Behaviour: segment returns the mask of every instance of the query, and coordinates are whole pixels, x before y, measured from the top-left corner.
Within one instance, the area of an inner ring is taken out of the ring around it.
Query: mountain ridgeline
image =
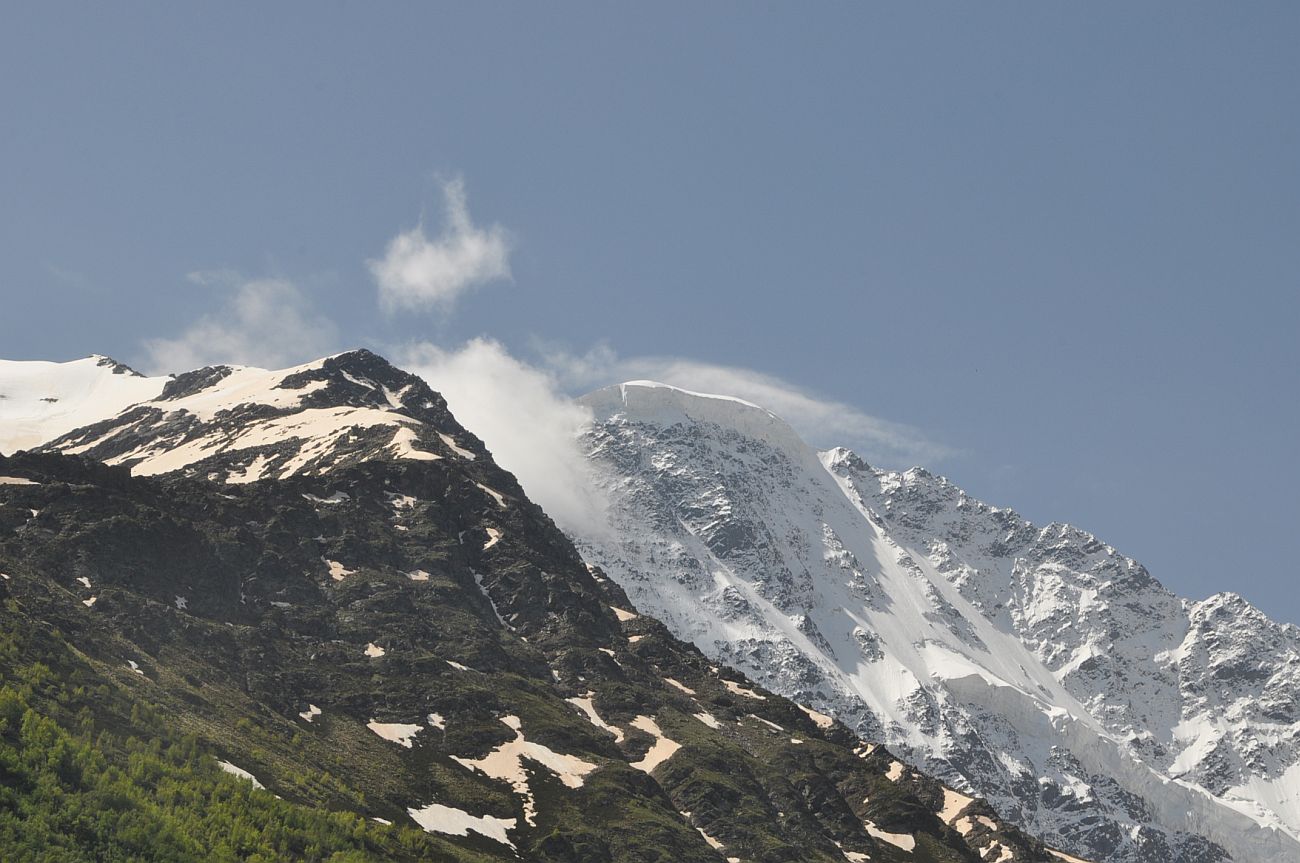
[[[582,399],[595,417],[582,442],[606,494],[612,526],[578,538],[586,559],[601,566],[643,609],[716,661],[738,668],[764,685],[843,721],[864,739],[883,742],[906,761],[967,793],[985,798],[1006,818],[1053,845],[1084,857],[1120,863],[1190,863],[1204,861],[1300,861],[1300,629],[1275,623],[1232,593],[1193,603],[1170,594],[1139,564],[1083,530],[1060,524],[1036,527],[1013,511],[981,503],[941,477],[919,468],[900,473],[873,468],[849,450],[813,451],[779,418],[752,404],[639,381],[601,390]]]
[[[0,457],[0,855],[6,861],[244,860],[379,861],[1042,861],[1069,859],[1004,821],[988,803],[945,786],[829,717],[769,691],[701,652],[637,609],[621,587],[588,562],[423,381],[362,350],[279,372],[219,366],[165,379],[139,378],[102,362],[0,366],[0,450],[10,427],[41,447]],[[134,389],[130,403],[112,395],[123,380]]]

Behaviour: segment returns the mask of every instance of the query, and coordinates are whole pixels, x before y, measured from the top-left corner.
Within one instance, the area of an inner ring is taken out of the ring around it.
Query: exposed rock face
[[[396,831],[367,834],[378,859],[593,861],[1051,861],[1044,845],[1003,822],[987,804],[956,793],[833,722],[715,664],[642,611],[576,549],[426,385],[365,352],[353,352],[283,372],[215,367],[179,376],[138,404],[62,435],[39,451],[0,458],[0,628],[82,700],[48,707],[74,715],[80,728],[109,728],[130,736],[134,707],[145,705],[223,771],[305,807],[325,807]],[[757,540],[741,531],[719,530],[714,541],[740,555]],[[19,654],[4,653],[0,668],[7,676]]]
[[[737,666],[765,685],[845,721],[866,739],[883,740],[913,763],[958,787],[987,797],[1003,815],[1072,853],[1111,861],[1300,860],[1299,748],[1300,629],[1275,623],[1232,594],[1192,603],[1170,594],[1138,564],[1085,532],[1065,525],[1034,526],[1012,511],[981,503],[921,468],[897,474],[874,469],[846,449],[816,454],[776,417],[753,405],[642,382],[597,391],[584,399],[597,417],[584,442],[611,499],[615,532],[579,539],[584,555],[609,573],[638,605],[716,659]]]

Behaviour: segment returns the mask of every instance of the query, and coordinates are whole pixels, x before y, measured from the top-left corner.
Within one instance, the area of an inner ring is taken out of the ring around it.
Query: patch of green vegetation
[[[50,632],[31,632],[11,603],[0,626],[0,859],[9,863],[129,863],[199,861],[263,863],[295,859],[315,863],[378,863],[384,861],[486,861],[496,858],[460,849],[415,829],[383,825],[348,811],[328,811],[291,803],[221,771],[195,735],[178,735],[157,711],[101,680]],[[300,767],[291,784],[307,787],[341,785],[339,780]],[[34,652],[45,661],[28,661]]]

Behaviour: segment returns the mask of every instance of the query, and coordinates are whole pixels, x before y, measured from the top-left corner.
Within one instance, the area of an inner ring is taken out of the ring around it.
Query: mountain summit
[[[1084,531],[1060,523],[1038,528],[1015,513],[977,501],[944,479],[919,468],[900,473],[874,469],[847,449],[816,453],[774,415],[746,402],[635,381],[584,396],[596,419],[582,441],[608,496],[614,529],[579,538],[582,553],[623,587],[635,603],[717,661],[735,666],[770,688],[846,722],[865,739],[883,741],[912,763],[969,793],[987,797],[1002,814],[1059,847],[1106,861],[1300,860],[1300,806],[1294,793],[1300,772],[1300,629],[1274,623],[1233,594],[1190,603],[1169,593],[1137,563]]]
[[[233,483],[322,472],[382,456],[402,459],[434,460],[446,457],[472,459],[484,453],[481,442],[466,433],[451,416],[444,400],[419,378],[398,369],[368,350],[355,350],[298,367],[276,371],[230,366],[210,367],[182,374],[168,381],[157,396],[45,443],[44,450],[84,455],[112,464],[127,464],[137,476],[178,471]]]

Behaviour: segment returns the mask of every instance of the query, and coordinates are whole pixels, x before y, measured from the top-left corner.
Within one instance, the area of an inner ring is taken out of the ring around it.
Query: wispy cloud
[[[389,312],[405,309],[423,311],[447,309],[465,292],[488,282],[511,278],[510,258],[511,242],[508,233],[500,226],[478,227],[471,221],[463,180],[456,179],[443,183],[444,221],[441,232],[432,239],[426,235],[423,223],[399,234],[390,241],[382,257],[368,262],[371,273],[378,286],[380,305]]]
[[[678,357],[620,357],[606,345],[578,355],[558,348],[539,348],[540,359],[532,363],[514,356],[498,341],[479,337],[453,350],[425,342],[389,349],[391,359],[425,379],[431,387],[443,394],[456,418],[484,441],[498,463],[514,473],[527,493],[565,529],[589,532],[607,527],[605,497],[579,442],[579,433],[593,420],[590,410],[574,401],[573,397],[596,387],[634,379],[652,379],[693,390],[740,397],[770,409],[792,425],[813,446],[847,445],[875,464],[888,468],[937,463],[955,452],[916,429],[869,415],[843,402],[818,396],[779,378],[748,369],[711,364]]]
[[[578,445],[578,434],[593,419],[590,410],[575,403],[560,387],[554,374],[516,359],[500,343],[480,337],[453,351],[425,342],[397,349],[393,360],[424,379],[445,397],[455,418],[484,441],[497,463],[514,473],[527,493],[563,528],[591,533],[605,524],[605,502],[590,474],[592,469]]]
[[[576,393],[630,380],[647,379],[695,391],[737,397],[771,410],[791,425],[807,442],[818,447],[847,446],[875,465],[894,468],[922,464],[932,466],[956,454],[954,450],[914,427],[873,416],[841,400],[829,398],[781,378],[751,369],[670,356],[621,357],[608,345],[600,345],[580,355],[552,346],[540,346],[544,365],[568,391]]]
[[[218,312],[205,314],[175,337],[149,339],[144,342],[145,359],[142,365],[154,373],[174,373],[214,364],[240,364],[271,367],[282,367],[327,354],[337,346],[337,326],[313,309],[309,300],[295,284],[283,279],[244,279],[232,272],[190,273],[190,281],[228,293],[223,307]]]

